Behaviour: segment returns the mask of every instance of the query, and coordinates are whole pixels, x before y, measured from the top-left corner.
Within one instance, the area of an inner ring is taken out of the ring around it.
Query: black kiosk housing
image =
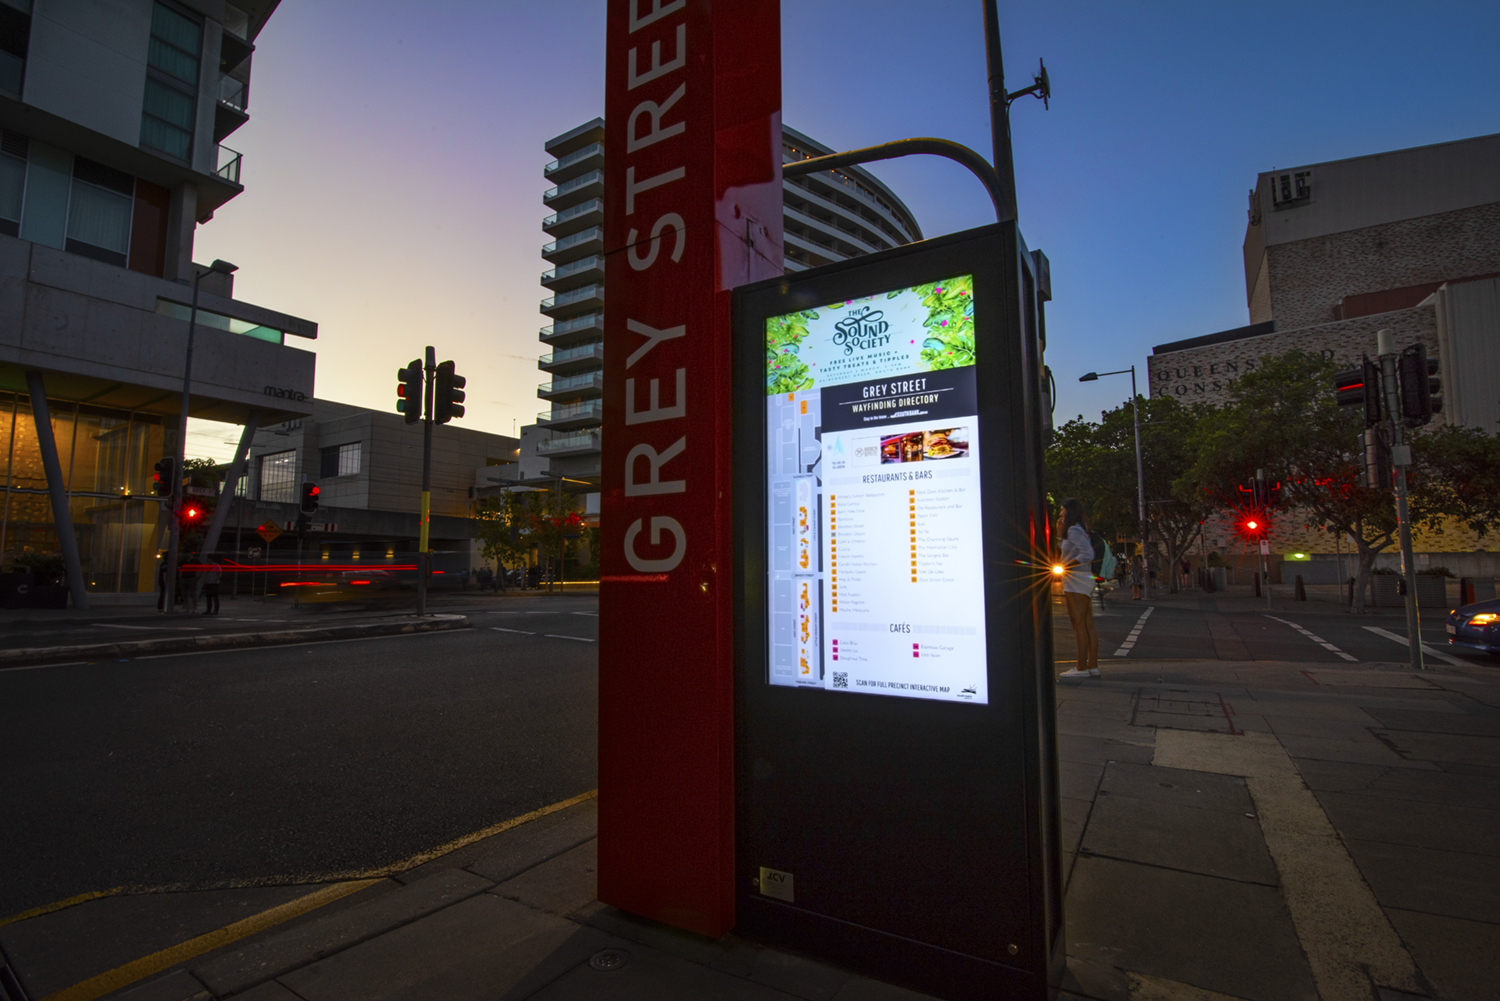
[[[1013,222],[976,229],[740,288],[734,292],[736,634],[737,932],[947,999],[1045,998],[1064,960],[1047,515],[1041,479],[1045,397],[1034,269]],[[971,274],[982,531],[982,573],[988,702],[978,704],[769,684],[768,588],[767,319],[938,280]],[[795,879],[794,893],[760,882]]]

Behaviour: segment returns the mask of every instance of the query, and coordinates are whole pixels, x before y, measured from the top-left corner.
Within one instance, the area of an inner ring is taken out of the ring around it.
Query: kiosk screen
[[[955,277],[771,318],[766,321],[767,523],[769,682],[774,685],[815,687],[833,691],[987,703],[987,670],[976,382],[972,276]]]

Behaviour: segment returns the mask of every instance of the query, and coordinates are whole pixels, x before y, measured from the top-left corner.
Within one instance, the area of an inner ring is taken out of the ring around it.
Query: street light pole
[[[174,466],[174,480],[169,502],[169,541],[164,612],[175,615],[176,587],[180,540],[180,517],[186,445],[185,440],[190,398],[192,364],[200,279],[209,273],[230,274],[239,269],[234,265],[217,258],[206,271],[199,271],[195,265],[193,269],[192,293],[183,382],[180,405],[179,429]]]
[[[1132,395],[1131,401],[1133,420],[1135,453],[1138,485],[1138,521],[1143,563],[1143,578],[1144,596],[1148,601],[1151,597],[1151,585],[1146,553],[1147,541],[1147,508],[1144,485],[1143,459],[1141,443],[1136,374],[1136,368],[1133,364],[1129,369],[1102,373],[1090,372],[1079,378],[1080,382],[1096,381],[1102,376],[1127,374],[1131,375]]]

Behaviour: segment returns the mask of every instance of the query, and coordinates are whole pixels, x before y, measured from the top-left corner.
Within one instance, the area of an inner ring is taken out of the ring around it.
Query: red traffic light
[[[1251,519],[1246,522],[1246,528],[1253,532],[1259,528],[1258,521]]]
[[[310,484],[307,493],[310,497],[316,497],[320,495],[321,491],[320,487],[315,484]]]
[[[1255,511],[1253,512],[1243,512],[1236,522],[1236,529],[1239,535],[1249,540],[1258,541],[1267,538],[1269,529],[1269,521],[1264,511]]]
[[[195,506],[189,506],[184,511],[184,518],[189,521],[195,520],[199,517],[200,513],[199,509]]]

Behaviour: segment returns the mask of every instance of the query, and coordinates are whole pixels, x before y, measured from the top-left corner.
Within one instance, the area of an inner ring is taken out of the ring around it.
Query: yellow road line
[[[380,881],[375,878],[333,884],[255,915],[133,961],[44,997],[40,1001],[91,1001],[151,975],[309,912]]]
[[[0,927],[57,911],[92,900],[113,896],[124,892],[127,888],[122,886],[102,891],[92,891],[20,912],[0,920]]]
[[[597,788],[471,833],[388,866],[365,871],[324,875],[324,880],[341,880],[304,896],[126,964],[42,998],[40,1001],[92,1001],[141,979],[284,922],[381,881],[384,877],[405,871],[489,837],[598,797]],[[117,887],[110,890],[90,892],[36,908],[0,920],[0,926],[57,911],[81,903],[126,892],[143,892],[143,888]],[[172,887],[175,892],[189,891],[190,887]]]

